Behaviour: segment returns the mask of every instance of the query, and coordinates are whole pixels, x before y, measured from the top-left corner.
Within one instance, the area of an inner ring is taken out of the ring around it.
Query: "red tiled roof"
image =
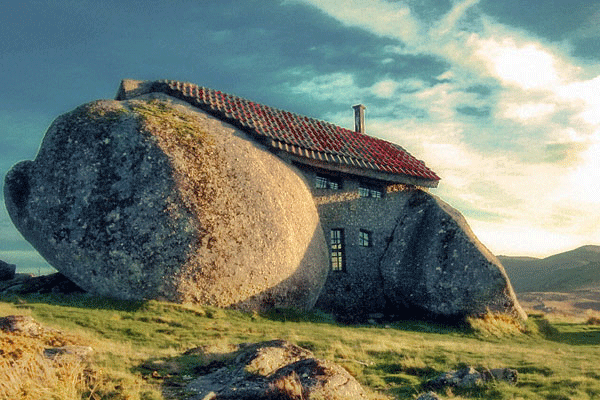
[[[268,146],[288,152],[298,156],[328,163],[347,165],[360,169],[367,169],[397,175],[404,175],[424,180],[436,185],[440,178],[421,161],[411,155],[401,147],[393,143],[337,126],[333,124],[260,104],[229,94],[188,83],[170,80],[156,81],[152,86],[152,91],[159,91],[178,98],[240,126],[262,139]]]

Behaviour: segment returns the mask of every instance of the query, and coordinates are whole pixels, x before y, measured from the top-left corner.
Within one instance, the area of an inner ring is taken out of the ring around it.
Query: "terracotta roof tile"
[[[264,139],[273,147],[312,159],[346,164],[364,169],[370,169],[395,174],[406,175],[430,181],[437,182],[440,178],[421,161],[415,158],[399,145],[337,126],[333,124],[260,104],[229,94],[188,83],[168,80],[154,82],[151,91],[160,91],[183,100],[200,108],[211,112],[251,131],[253,135]]]

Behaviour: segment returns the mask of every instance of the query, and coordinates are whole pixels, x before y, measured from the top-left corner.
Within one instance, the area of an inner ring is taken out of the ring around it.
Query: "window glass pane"
[[[382,192],[380,190],[372,189],[371,188],[370,193],[371,197],[376,198],[381,198],[382,196]]]
[[[339,271],[344,271],[344,251],[343,234],[343,230],[339,229],[331,229],[331,266],[332,270]]]
[[[317,176],[316,179],[316,188],[326,189],[328,186],[328,182],[327,178],[321,176]]]
[[[330,177],[329,176],[317,175],[315,182],[315,187],[319,189],[325,189],[340,190],[341,188],[341,179]]]
[[[361,185],[359,188],[359,193],[360,197],[362,197],[381,198],[383,193],[381,189],[373,187],[371,187],[367,185]]]
[[[359,245],[365,247],[369,247],[371,244],[370,239],[371,241],[370,232],[362,230],[359,233]]]

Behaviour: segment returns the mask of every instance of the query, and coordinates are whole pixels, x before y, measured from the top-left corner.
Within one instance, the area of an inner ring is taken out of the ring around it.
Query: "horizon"
[[[281,0],[205,3],[186,1],[173,5],[151,0],[142,9],[130,1],[101,3],[85,1],[42,4],[32,1],[8,1],[0,7],[0,58],[2,62],[4,96],[0,97],[0,173],[2,180],[10,168],[19,161],[34,158],[47,128],[56,117],[82,104],[101,98],[114,98],[121,79],[172,79],[186,81],[353,129],[352,104],[365,104],[367,134],[399,144],[440,176],[439,188],[429,190],[462,213],[481,242],[495,255],[544,257],[600,242],[600,184],[600,140],[600,4],[587,0],[553,0],[540,4],[525,1],[462,0],[433,1]],[[6,212],[3,196],[0,203],[0,260],[37,269],[46,263],[15,229]]]

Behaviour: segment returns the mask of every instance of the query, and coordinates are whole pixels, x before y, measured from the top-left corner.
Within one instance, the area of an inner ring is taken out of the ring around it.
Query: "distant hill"
[[[534,291],[545,292],[551,291],[566,292],[582,289],[600,288],[600,246],[588,245],[569,251],[544,258],[502,256],[498,256],[506,271],[516,292],[530,292]]]

